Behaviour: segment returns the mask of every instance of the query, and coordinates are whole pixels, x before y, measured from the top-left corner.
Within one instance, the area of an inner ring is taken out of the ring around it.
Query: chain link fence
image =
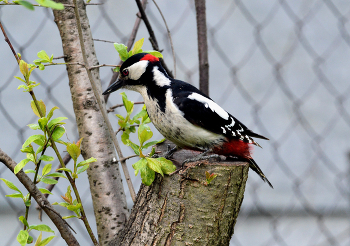
[[[276,189],[271,189],[254,174],[250,173],[242,206],[231,245],[318,245],[350,245],[349,149],[350,123],[350,71],[349,67],[350,53],[350,2],[341,0],[271,1],[207,0],[207,12],[210,78],[210,96],[254,131],[268,137],[271,141],[259,141],[263,148],[255,150],[254,157]],[[0,65],[1,69],[0,90],[0,147],[17,162],[25,157],[19,150],[28,136],[34,134],[26,125],[36,121],[36,117],[31,113],[28,95],[16,90],[19,84],[13,77],[20,73],[7,45],[3,40],[0,44]],[[34,61],[39,50],[46,50],[49,55],[62,56],[60,37],[50,9],[38,8],[33,12],[18,6],[0,6],[0,18],[16,50],[27,61]],[[194,2],[189,0],[176,1],[158,1],[171,32],[176,54],[177,78],[198,86],[197,40]],[[105,0],[102,5],[87,6],[93,38],[116,42],[126,43],[136,18],[137,8],[133,1],[119,1]],[[44,100],[48,107],[59,106],[61,116],[68,116],[67,135],[71,141],[78,139],[66,73],[64,66],[55,66],[34,72],[33,79],[42,84],[36,91],[37,97]],[[24,214],[23,201],[5,198],[10,192],[6,186],[0,183],[0,236],[2,245],[17,245],[16,236],[21,227],[17,217]],[[157,9],[151,0],[145,9],[154,28],[167,65],[173,68],[173,58],[165,26]],[[111,43],[96,40],[95,47],[100,63],[118,64],[118,56]],[[90,215],[89,220],[94,223],[90,194],[86,177],[81,177],[78,184],[83,192],[83,201]],[[91,245],[80,221],[71,220],[72,225],[77,231],[81,245]],[[67,185],[62,179],[52,192],[56,195],[49,198],[51,202],[59,201]],[[103,85],[105,89],[112,75],[110,68],[100,68]],[[0,165],[0,177],[6,178],[18,184],[13,174]],[[116,93],[108,103],[109,107],[122,101]],[[137,38],[148,37],[145,27],[141,24]],[[128,92],[129,97],[136,101],[142,100],[139,95]],[[36,212],[32,211],[29,220],[37,223]],[[141,184],[138,176],[132,180],[136,188]],[[62,245],[63,241],[57,237],[52,245]],[[145,40],[145,49],[151,49],[151,45]],[[129,209],[133,204],[128,197]],[[66,210],[58,210],[66,216]],[[50,223],[44,215],[44,223]],[[124,152],[132,153],[124,147]]]

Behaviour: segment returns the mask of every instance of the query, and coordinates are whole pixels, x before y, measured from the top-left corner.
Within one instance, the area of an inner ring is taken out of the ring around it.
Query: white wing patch
[[[161,87],[166,86],[170,86],[171,81],[170,80],[170,79],[166,77],[163,73],[159,71],[158,66],[155,66],[153,69],[153,71],[154,79],[157,85]]]
[[[127,68],[129,71],[129,78],[133,80],[138,80],[146,70],[147,66],[149,62],[150,61],[144,60],[138,61],[140,62],[135,63]]]
[[[229,114],[217,104],[213,101],[197,93],[193,93],[188,96],[189,100],[190,99],[198,101],[204,104],[207,109],[209,107],[212,111],[216,113],[221,117],[226,120],[230,119],[229,118]]]

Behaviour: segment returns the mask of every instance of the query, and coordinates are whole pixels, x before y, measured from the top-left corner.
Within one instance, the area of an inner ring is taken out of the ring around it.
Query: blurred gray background
[[[210,76],[210,96],[224,108],[253,130],[268,137],[271,141],[258,141],[264,149],[256,148],[253,156],[275,188],[271,189],[254,173],[250,173],[242,206],[230,245],[303,245],[307,246],[336,245],[350,245],[350,171],[349,166],[350,134],[350,37],[349,32],[350,2],[345,0],[271,1],[207,0],[207,15]],[[13,76],[20,76],[16,63],[8,46],[1,37],[0,49],[0,147],[17,162],[26,157],[19,150],[27,137],[36,133],[25,126],[38,120],[30,109],[30,95],[15,89],[21,84]],[[57,57],[62,55],[62,44],[50,10],[37,7],[34,12],[19,6],[0,6],[0,18],[16,50],[28,63],[36,59],[36,53],[42,50]],[[190,0],[168,1],[157,0],[158,4],[165,16],[173,38],[177,64],[177,78],[198,86],[198,55],[194,3]],[[134,1],[108,0],[103,5],[87,7],[93,38],[122,43],[126,43],[132,29],[138,11]],[[78,139],[65,66],[51,66],[42,71],[35,71],[32,79],[42,84],[34,90],[38,99],[43,99],[49,108],[59,106],[54,116],[67,116],[67,137],[72,141]],[[0,182],[0,245],[17,245],[16,235],[22,227],[17,218],[25,212],[22,200],[5,198],[12,191]],[[154,4],[151,0],[146,11],[153,26],[167,65],[173,70],[173,60],[169,42],[164,24]],[[112,43],[96,41],[95,46],[100,64],[117,64],[119,59]],[[82,193],[83,201],[95,230],[89,186],[86,175],[77,180]],[[77,231],[81,245],[92,245],[80,221],[71,220],[71,224]],[[68,183],[61,179],[48,200],[60,202]],[[0,166],[0,177],[13,181],[24,193],[24,188],[4,166]],[[152,49],[145,27],[142,22],[136,40],[145,37],[144,50]],[[112,75],[111,68],[101,68],[102,88],[106,88]],[[33,205],[29,219],[31,224],[40,223]],[[121,103],[121,97],[116,93],[110,97],[109,106]],[[141,96],[132,92],[126,92],[133,101],[141,101]],[[141,177],[132,175],[134,186],[138,189]],[[51,245],[64,245],[64,241],[57,237]],[[130,174],[133,174],[132,164],[136,159],[128,160]],[[110,114],[113,126],[118,127],[114,115]],[[126,156],[133,153],[127,148],[123,147]],[[128,207],[132,208],[132,201],[128,194]],[[68,215],[67,210],[59,209],[60,214]],[[44,214],[44,222],[53,226]],[[153,139],[162,138],[157,132]],[[124,110],[120,109],[115,112],[124,114]],[[57,161],[52,164],[57,167]]]

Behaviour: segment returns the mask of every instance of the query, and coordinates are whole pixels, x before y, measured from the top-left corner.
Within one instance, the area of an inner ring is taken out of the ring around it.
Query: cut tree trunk
[[[224,161],[216,162],[210,161],[201,161],[187,164],[183,171],[163,177],[159,173],[151,186],[142,185],[128,221],[124,229],[120,231],[115,239],[108,246],[146,245],[150,246],[159,245],[228,245],[233,234],[236,221],[243,199],[246,181],[248,176],[249,164],[244,162],[228,162]],[[173,157],[178,163],[189,157],[193,157],[192,151],[181,150],[175,153]],[[206,171],[217,174],[217,176],[210,184],[206,184]]]

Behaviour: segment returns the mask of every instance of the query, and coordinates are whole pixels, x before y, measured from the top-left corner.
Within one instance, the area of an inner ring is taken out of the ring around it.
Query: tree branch
[[[130,51],[132,46],[134,42],[141,22],[141,18],[137,17],[132,31],[127,43],[127,50]],[[117,79],[119,75],[119,72],[113,72],[113,74],[108,86],[115,82]],[[144,9],[146,8],[147,0],[142,0],[142,5]],[[111,94],[106,94],[108,95],[104,95],[104,99],[106,103],[110,95]],[[120,61],[118,65],[121,66],[123,62],[124,61]],[[139,12],[137,15],[138,16]]]
[[[51,204],[48,202],[46,198],[39,190],[29,177],[25,174],[23,169],[16,174],[16,176],[20,182],[21,182],[31,195],[41,207],[56,226],[60,233],[62,237],[68,245],[72,246],[79,245],[79,244],[66,223],[59,214],[59,213],[55,211]],[[12,160],[7,154],[0,149],[0,162],[4,163],[13,173],[15,166],[18,164]]]
[[[207,0],[195,0],[196,13],[197,27],[198,47],[199,67],[199,87],[202,92],[209,96],[209,70],[208,53],[207,36],[206,13],[206,8],[205,1]]]
[[[141,15],[141,17],[145,24],[150,36],[150,41],[154,50],[159,51],[160,51],[157,40],[154,33],[153,29],[149,21],[140,1],[141,0],[135,0]],[[172,73],[169,69],[162,58],[160,61],[163,67],[166,71],[170,77],[174,78],[173,74]]]

